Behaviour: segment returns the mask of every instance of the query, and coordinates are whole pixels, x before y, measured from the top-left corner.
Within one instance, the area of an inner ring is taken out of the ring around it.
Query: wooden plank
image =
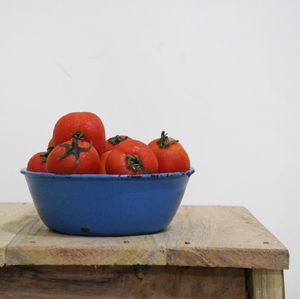
[[[37,216],[33,216],[31,221],[14,239],[7,248],[6,265],[134,265],[139,264],[148,265],[166,265],[166,256],[164,250],[159,247],[152,235],[145,235],[129,237],[105,237],[101,238],[97,237],[74,236],[59,234],[48,229],[44,226]]]
[[[244,208],[238,207],[204,206],[181,206],[174,220],[166,231],[157,234],[127,237],[85,237],[64,235],[55,233],[47,229],[39,220],[38,216],[32,216],[30,220],[14,238],[7,248],[6,265],[132,265],[138,264],[145,265],[168,265],[218,267],[257,268],[274,269],[287,269],[289,258],[287,249]]]
[[[274,269],[288,269],[289,255],[288,251],[281,242],[274,237],[249,211],[243,207],[205,206],[189,206],[181,209],[179,212],[174,225],[170,229],[166,236],[168,240],[167,245],[167,262],[171,265],[223,267],[253,268]]]
[[[285,299],[284,284],[284,276],[283,271],[279,270],[265,270],[261,269],[261,270],[256,269],[252,271],[252,287],[253,299]]]
[[[28,221],[31,216],[35,214],[35,211],[33,205],[28,203],[1,203],[0,208],[0,266],[4,266],[6,257],[5,259],[6,248],[8,245],[16,235]]]
[[[217,298],[228,299],[246,299],[246,292],[244,274],[243,269],[223,268],[211,268],[156,266],[122,267],[118,266],[114,267],[107,266],[95,268],[96,267],[72,266],[42,266],[36,267],[13,266],[0,269],[0,290],[1,298],[25,299],[70,298],[156,298],[164,299],[167,298],[198,298],[213,299]]]

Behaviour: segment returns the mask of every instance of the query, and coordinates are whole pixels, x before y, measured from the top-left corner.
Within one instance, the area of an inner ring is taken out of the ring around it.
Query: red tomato
[[[108,157],[111,152],[112,151],[107,151],[103,153],[100,159],[99,166],[99,174],[104,174],[108,173],[106,171],[106,161]]]
[[[53,137],[52,137],[49,142],[48,145],[48,147],[47,148],[51,150],[55,147],[55,146],[54,142]]]
[[[46,166],[47,156],[47,152],[40,152],[33,155],[28,162],[27,166],[27,170],[35,172],[47,172]]]
[[[98,153],[91,143],[84,141],[76,140],[78,139],[74,138],[72,140],[56,146],[49,155],[47,161],[47,171],[52,173],[69,174],[95,174],[99,172],[99,157]]]
[[[42,172],[47,172],[46,163],[48,157],[50,153],[53,149],[52,142],[51,144],[52,139],[51,139],[48,144],[48,148],[46,152],[39,152],[32,156],[28,162],[27,168],[29,171]]]
[[[116,145],[124,141],[132,139],[130,137],[123,135],[117,135],[115,136],[110,138],[106,140],[105,148],[104,152],[109,151],[113,149]]]
[[[167,134],[163,131],[160,138],[154,140],[149,143],[149,146],[155,154],[158,160],[159,166],[158,170],[160,173],[175,172],[181,172],[186,171],[190,169],[190,161],[188,155],[185,150],[179,142],[178,140],[172,138],[167,136]]]
[[[129,140],[116,145],[109,155],[106,161],[106,170],[108,174],[136,174],[153,173],[157,172],[158,167],[158,163],[157,159],[155,155],[147,145],[139,141],[135,140]]]
[[[53,135],[53,140],[55,145],[58,145],[68,140],[72,139],[74,135],[80,136],[79,139],[84,140],[88,142],[92,142],[94,147],[98,152],[100,156],[104,150],[105,144],[105,130],[102,122],[100,118],[96,115],[90,112],[72,112],[61,117],[57,122],[54,128]]]

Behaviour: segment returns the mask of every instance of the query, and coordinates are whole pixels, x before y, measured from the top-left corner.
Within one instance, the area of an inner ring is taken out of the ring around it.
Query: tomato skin
[[[108,151],[110,151],[114,148],[114,144],[113,146],[107,139],[105,143],[104,153]]]
[[[35,172],[47,172],[46,166],[46,162],[44,158],[42,157],[47,153],[43,152],[41,152],[34,154],[29,160],[27,166],[27,170]]]
[[[129,140],[131,140],[133,139],[125,135],[117,135],[115,136],[110,138],[106,140],[105,145],[105,147],[104,152],[112,150],[114,147],[122,142]]]
[[[160,138],[155,139],[149,143],[149,146],[155,154],[158,160],[159,165],[158,170],[159,173],[178,172],[182,172],[186,171],[190,169],[190,160],[188,154],[179,142],[173,138],[167,137],[171,144],[165,147],[161,147],[158,143],[160,140]]]
[[[111,150],[107,151],[105,151],[102,155],[99,162],[99,174],[104,174],[108,173],[106,171],[106,161],[108,157],[111,152]]]
[[[48,148],[53,149],[55,146],[55,142],[54,144],[53,136],[48,143],[48,147],[46,148],[50,149]]]
[[[157,172],[158,168],[158,163],[157,159],[155,155],[147,145],[139,141],[133,139],[123,142],[114,147],[114,148],[109,155],[106,161],[106,170],[108,174],[136,174],[153,173]],[[142,168],[138,170],[133,169],[127,164],[129,163],[128,156],[135,157],[140,160],[142,164]]]
[[[83,141],[78,140],[77,145],[81,148],[87,149],[79,153],[79,159],[76,159],[75,155],[70,154],[61,159],[61,157],[66,151],[65,145],[72,146],[72,141],[68,141],[56,146],[51,152],[48,157],[46,165],[48,172],[62,174],[95,174],[99,172],[99,157],[98,153],[94,147],[90,143]]]
[[[90,112],[72,112],[61,117],[57,122],[54,128],[53,137],[54,145],[58,145],[66,141],[71,139],[75,133],[79,132],[83,134],[85,141],[89,142],[93,142],[93,145],[100,155],[101,155],[104,150],[105,144],[105,131],[104,126],[100,118],[96,115]]]

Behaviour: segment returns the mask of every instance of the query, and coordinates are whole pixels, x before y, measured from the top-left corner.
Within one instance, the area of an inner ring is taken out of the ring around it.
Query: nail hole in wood
[[[191,243],[189,241],[185,241],[184,244],[189,245]]]
[[[264,241],[263,244],[269,244],[269,242],[268,241]]]
[[[124,240],[123,243],[125,244],[129,244],[129,241],[128,240]]]

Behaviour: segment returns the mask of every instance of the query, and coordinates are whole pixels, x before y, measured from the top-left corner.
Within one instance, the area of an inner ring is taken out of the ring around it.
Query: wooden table
[[[269,299],[284,298],[284,290],[283,269],[288,269],[289,261],[289,254],[287,249],[261,224],[244,207],[214,206],[182,206],[167,231],[156,234],[127,237],[85,237],[57,234],[47,229],[41,222],[32,204],[26,203],[6,203],[0,205],[0,298],[154,298],[167,298],[240,299],[260,298]]]

